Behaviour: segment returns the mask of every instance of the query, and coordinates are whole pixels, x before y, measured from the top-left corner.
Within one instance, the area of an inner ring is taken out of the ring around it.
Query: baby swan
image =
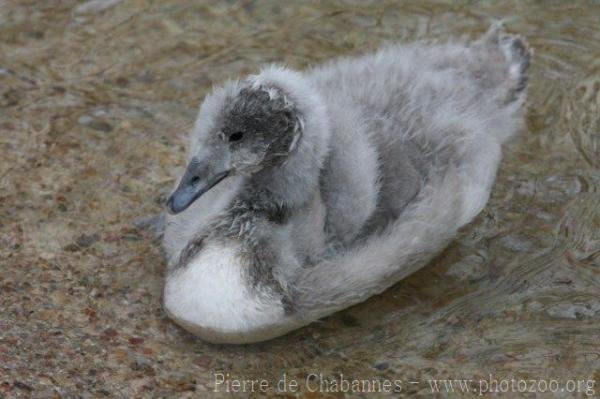
[[[169,262],[164,293],[164,308],[175,321],[207,341],[219,343],[246,343],[271,339],[375,295],[426,264],[449,242],[459,228],[470,221],[486,204],[501,156],[501,145],[521,126],[527,71],[531,53],[522,38],[506,34],[498,24],[475,43],[416,44],[387,47],[373,54],[337,60],[301,73],[273,65],[244,80],[229,82],[206,97],[191,136],[188,165],[169,201],[163,245]]]

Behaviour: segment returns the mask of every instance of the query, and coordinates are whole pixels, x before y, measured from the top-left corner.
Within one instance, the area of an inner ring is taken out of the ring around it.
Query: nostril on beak
[[[200,179],[200,177],[198,176],[194,176],[190,181],[192,185],[197,185],[199,183]]]

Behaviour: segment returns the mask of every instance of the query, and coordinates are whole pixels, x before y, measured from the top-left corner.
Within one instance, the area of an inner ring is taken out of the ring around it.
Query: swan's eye
[[[229,142],[235,142],[239,141],[243,138],[244,134],[244,133],[240,131],[236,131],[238,132],[232,133],[229,137]]]

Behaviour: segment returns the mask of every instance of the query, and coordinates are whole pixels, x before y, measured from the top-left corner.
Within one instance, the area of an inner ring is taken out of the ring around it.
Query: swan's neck
[[[296,152],[288,157],[283,164],[268,167],[257,173],[247,180],[245,188],[251,192],[258,192],[267,193],[268,201],[277,206],[288,209],[297,209],[302,207],[308,203],[314,196],[315,191],[318,189],[321,170],[321,163],[313,159],[305,160]]]
[[[326,104],[321,95],[308,78],[301,73],[274,66],[265,69],[258,75],[252,78],[253,84],[257,86],[276,87],[283,91],[293,104],[301,119],[302,131],[297,145],[294,149],[281,164],[265,168],[252,177],[249,187],[258,187],[265,190],[271,194],[274,200],[289,207],[294,208],[306,203],[312,198],[319,183],[320,173],[329,151],[330,129],[329,116]]]

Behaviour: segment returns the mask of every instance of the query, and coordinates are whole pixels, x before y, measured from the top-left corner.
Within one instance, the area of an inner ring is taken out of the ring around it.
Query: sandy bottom
[[[272,394],[284,372],[305,393],[320,387],[318,382],[354,379],[401,380],[400,392],[430,394],[429,379],[555,379],[564,390],[568,380],[600,380],[600,4],[592,2],[486,3],[467,7],[431,2],[298,2],[173,2],[104,0],[81,3],[70,1],[0,1],[0,397],[197,397],[201,391],[227,390],[219,379],[265,379]],[[504,17],[509,30],[525,35],[535,49],[527,126],[518,139],[510,143],[488,206],[433,263],[378,297],[272,342],[248,346],[208,346],[171,322],[160,307],[165,264],[158,244],[135,222],[158,213],[184,161],[184,142],[200,101],[213,83],[255,71],[258,65],[279,60],[297,69],[338,55],[358,53],[387,41],[480,35],[493,17]]]

